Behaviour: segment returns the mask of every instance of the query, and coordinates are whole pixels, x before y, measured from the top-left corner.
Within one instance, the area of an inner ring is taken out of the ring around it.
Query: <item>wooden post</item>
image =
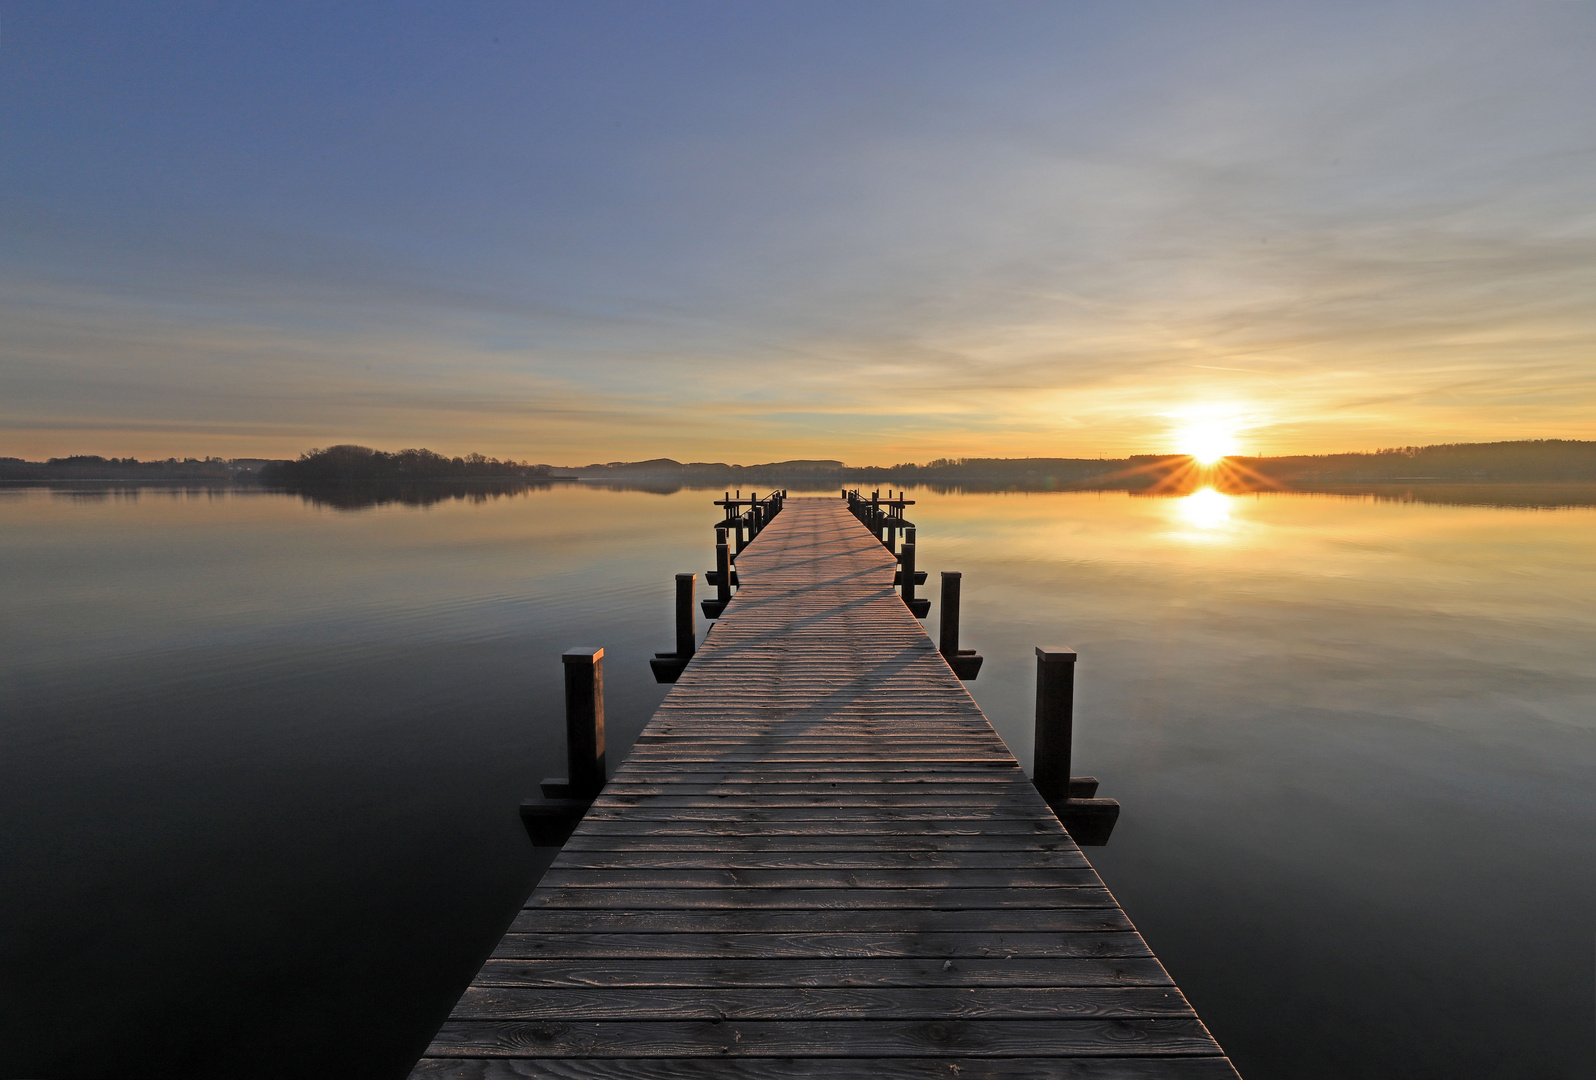
[[[598,647],[580,647],[566,650],[562,656],[564,666],[568,771],[567,782],[574,797],[595,797],[602,789],[606,780],[603,678],[603,649]]]
[[[714,599],[707,598],[700,603],[706,618],[714,619],[718,618],[731,598],[732,565],[728,539],[728,530],[724,527],[716,527],[716,562],[715,573],[716,595]]]
[[[718,577],[717,590],[717,598],[723,605],[731,599],[731,561],[726,528],[717,528],[716,559]]]
[[[962,573],[958,572],[942,571],[941,579],[939,652],[952,664],[959,651],[959,633]]]
[[[929,598],[917,599],[915,595],[916,575],[916,529],[908,526],[904,530],[904,539],[899,552],[899,579],[903,601],[917,618],[925,618],[929,611]]]
[[[1073,690],[1076,653],[1072,648],[1039,646],[1035,649],[1037,660],[1035,715],[1035,736],[1032,781],[1049,804],[1063,804],[1069,797],[1073,716]]]
[[[694,600],[696,573],[678,573],[676,577],[676,655],[684,659],[693,655],[696,651],[696,634]]]
[[[675,683],[696,651],[696,638],[695,617],[693,604],[696,579],[696,574],[682,573],[675,576],[676,586],[676,651],[669,653],[657,653],[648,661],[657,683]],[[711,602],[706,601],[706,615]]]
[[[915,566],[917,545],[915,529],[909,528],[904,530],[904,538],[900,554],[900,580],[901,594],[906,604],[915,600]]]
[[[940,634],[939,651],[958,678],[965,681],[972,681],[977,678],[984,661],[973,649],[963,649],[959,648],[962,575],[958,572],[943,571],[941,575]]]

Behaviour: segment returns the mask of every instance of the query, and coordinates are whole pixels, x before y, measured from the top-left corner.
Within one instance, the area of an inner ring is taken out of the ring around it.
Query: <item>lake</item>
[[[358,507],[245,489],[0,489],[0,1076],[285,1076],[314,1053],[356,1077],[402,1077],[548,862],[530,848],[516,810],[542,777],[564,774],[560,651],[575,645],[604,646],[610,758],[617,762],[664,695],[645,660],[673,646],[673,574],[712,567],[714,493],[565,486]],[[1367,494],[911,493],[922,569],[964,572],[962,643],[987,657],[971,691],[1022,764],[1030,765],[1035,644],[1078,649],[1075,766],[1124,807],[1110,844],[1087,854],[1245,1077],[1590,1077],[1596,1069],[1596,518],[1589,492],[1450,489],[1386,499]]]

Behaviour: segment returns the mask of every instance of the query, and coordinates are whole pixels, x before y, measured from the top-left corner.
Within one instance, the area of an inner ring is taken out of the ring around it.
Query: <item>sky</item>
[[[1596,436],[1596,1],[1195,3],[892,3],[30,3],[0,2],[0,456],[286,456],[344,441],[566,464],[656,457],[748,463],[803,457],[880,464],[965,456],[1102,456],[1182,450],[1195,429],[1249,453],[1323,452],[1454,441]]]

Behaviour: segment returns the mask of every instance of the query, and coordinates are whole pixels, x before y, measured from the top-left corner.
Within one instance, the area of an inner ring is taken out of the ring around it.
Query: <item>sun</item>
[[[1229,456],[1236,454],[1239,450],[1237,424],[1229,419],[1217,418],[1193,419],[1175,433],[1178,452],[1191,456],[1199,465],[1212,465]]]

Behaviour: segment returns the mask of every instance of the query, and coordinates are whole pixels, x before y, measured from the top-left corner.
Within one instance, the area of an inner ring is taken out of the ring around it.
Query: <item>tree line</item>
[[[271,462],[261,470],[260,480],[267,484],[293,487],[307,487],[382,482],[473,479],[525,480],[546,479],[550,473],[547,466],[488,457],[478,453],[449,457],[424,449],[406,449],[395,452],[386,452],[362,446],[345,444],[306,452],[296,460]]]

